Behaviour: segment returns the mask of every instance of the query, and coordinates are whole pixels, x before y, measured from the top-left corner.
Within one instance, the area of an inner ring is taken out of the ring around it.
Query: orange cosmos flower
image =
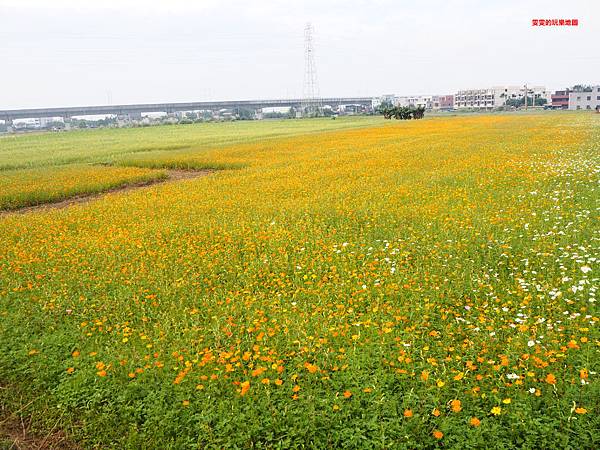
[[[353,395],[350,391],[346,390],[343,394],[343,395],[345,398],[349,398]]]
[[[243,396],[247,393],[250,388],[250,383],[249,381],[245,381],[240,384],[241,388],[241,393],[240,391],[241,396]]]
[[[445,435],[439,430],[434,430],[432,434],[434,438],[439,439],[440,439]]]
[[[314,373],[318,371],[318,367],[316,365],[306,362],[304,365],[304,366],[310,373]]]
[[[478,418],[474,417],[472,417],[469,422],[471,426],[476,427],[480,426],[481,422]]]
[[[403,413],[404,417],[408,418],[413,417],[413,413],[411,409],[405,409]]]
[[[456,399],[451,401],[451,407],[452,411],[457,413],[461,411],[462,410],[461,401]]]
[[[556,380],[555,376],[551,373],[550,373],[546,376],[545,381],[548,383],[554,385],[556,384]]]
[[[575,409],[575,413],[578,414],[585,414],[587,413],[587,409],[586,409],[582,407],[579,407]]]

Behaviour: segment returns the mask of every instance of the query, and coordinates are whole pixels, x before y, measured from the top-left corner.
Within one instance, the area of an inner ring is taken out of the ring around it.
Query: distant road
[[[278,107],[291,107],[300,108],[303,99],[279,99],[277,100],[253,100],[198,102],[118,105],[70,107],[5,110],[0,110],[0,120],[11,121],[17,119],[52,117],[58,117],[69,118],[75,116],[100,115],[138,115],[142,113],[160,112],[171,113],[182,111],[230,109],[243,108],[254,109]],[[373,97],[350,97],[348,98],[322,98],[322,104],[331,106],[348,105],[360,105],[371,106]]]

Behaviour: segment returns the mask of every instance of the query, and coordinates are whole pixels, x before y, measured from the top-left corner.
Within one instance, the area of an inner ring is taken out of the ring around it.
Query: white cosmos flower
[[[533,347],[535,345],[535,341],[533,340],[529,340],[527,344],[529,348],[530,347]]]
[[[529,391],[528,389],[529,393],[534,394],[536,391],[536,389],[532,387],[531,389],[530,387]]]
[[[583,266],[579,269],[584,273],[587,273],[591,271],[592,270],[589,266],[585,265],[587,266]]]

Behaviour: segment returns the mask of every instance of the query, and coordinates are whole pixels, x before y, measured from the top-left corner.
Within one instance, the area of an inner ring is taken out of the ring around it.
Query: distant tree
[[[243,120],[253,120],[255,115],[253,110],[245,108],[238,108],[237,113],[236,115],[238,119]]]
[[[282,112],[274,112],[276,111],[272,112],[263,113],[263,117],[265,118],[272,119],[279,119],[288,118],[289,116],[290,115]]]
[[[527,98],[527,106],[543,106],[548,102],[545,98],[529,96]],[[512,106],[516,108],[521,107],[525,105],[525,97],[520,97],[518,98],[511,98],[506,101],[506,106]]]
[[[391,113],[394,107],[394,105],[390,102],[391,101],[385,100],[376,108],[376,112],[380,114],[383,114],[386,119],[389,119],[391,116],[390,112]]]
[[[583,85],[580,84],[573,86],[572,91],[577,92],[592,92],[592,86],[588,85]]]
[[[385,119],[391,119],[392,117],[398,120],[423,119],[425,112],[425,107],[423,106],[413,107],[415,106],[387,106],[379,110],[383,115]]]

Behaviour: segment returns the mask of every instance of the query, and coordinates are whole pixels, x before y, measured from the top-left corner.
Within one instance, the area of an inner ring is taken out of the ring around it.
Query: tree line
[[[385,119],[391,119],[392,117],[399,120],[423,119],[425,111],[425,106],[394,106],[389,103],[383,103],[378,107],[377,111],[383,115]]]

